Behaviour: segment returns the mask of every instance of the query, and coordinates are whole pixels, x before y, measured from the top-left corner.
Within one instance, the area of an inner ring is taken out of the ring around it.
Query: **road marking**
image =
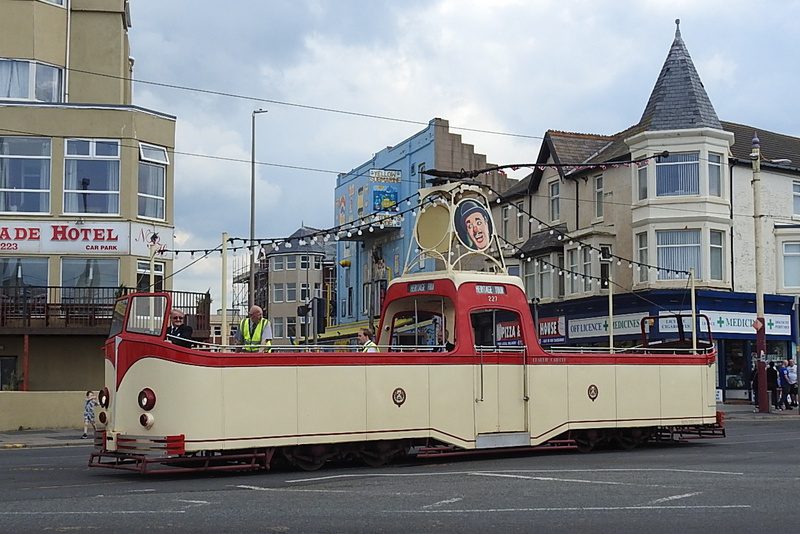
[[[156,490],[154,489],[134,489],[127,491],[130,493],[138,493],[153,492]]]
[[[639,486],[643,484],[634,484],[622,482],[602,481],[597,481],[582,479],[572,479],[564,478],[546,477],[534,476],[518,475],[498,473],[474,472],[469,475],[507,478],[511,478],[531,480],[544,481],[571,482],[577,483],[594,484],[617,485],[635,485]]]
[[[453,471],[449,472],[417,473],[380,473],[346,474],[324,476],[289,480],[284,481],[289,484],[355,478],[367,478],[418,477],[464,475],[483,473],[480,471]],[[659,472],[705,474],[739,476],[743,476],[743,472],[716,471],[683,469],[661,468],[610,468],[606,469],[591,469],[593,473],[604,472]],[[507,470],[485,471],[485,473],[585,473],[587,469],[545,470]]]
[[[186,510],[110,510],[108,511],[27,511],[5,512],[0,511],[0,516],[25,515],[29,516],[42,515],[114,515],[118,514],[122,515],[133,514],[181,514],[186,513]]]
[[[176,501],[178,502],[195,505],[195,507],[197,506],[201,506],[210,504],[210,502],[209,501],[199,500],[191,500],[177,499]]]
[[[29,487],[19,488],[19,490],[29,490],[52,489],[70,488],[81,487],[89,487],[100,486],[113,485],[117,486],[123,484],[132,484],[132,482],[123,482],[114,481],[110,482],[104,482],[89,484],[56,485],[47,486]]]
[[[433,509],[411,510],[384,510],[384,513],[417,514],[432,514],[436,513],[447,514],[453,514],[462,513],[466,514],[489,513],[543,512],[563,512],[576,511],[580,512],[593,511],[640,511],[663,510],[724,509],[750,509],[751,505],[700,505],[652,506],[644,505],[640,506],[598,507],[551,507],[484,509]]]
[[[462,500],[462,498],[455,498],[444,500],[428,505],[423,506],[424,509],[436,507],[441,505],[454,503]]]
[[[285,492],[299,492],[322,493],[353,493],[352,491],[344,490],[330,490],[308,489],[282,488],[272,488],[247,485],[237,485],[236,488],[258,491]]]
[[[652,505],[681,499],[695,496],[700,494],[703,492],[695,492],[693,493],[689,493],[680,495],[676,495],[668,497],[656,499],[645,504],[647,505]]]

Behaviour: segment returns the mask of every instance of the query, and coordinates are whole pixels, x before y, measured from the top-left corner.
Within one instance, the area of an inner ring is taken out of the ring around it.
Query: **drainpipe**
[[[733,224],[734,203],[733,184],[733,180],[734,168],[738,160],[732,157],[729,161],[729,190],[730,204],[729,217],[731,221],[731,231],[729,234],[730,246],[729,250],[731,251],[730,258],[730,271],[731,275],[730,282],[730,290],[734,291],[735,269],[735,261],[734,263],[735,253],[734,248],[735,244],[733,232],[734,225]]]
[[[67,19],[66,24],[66,35],[65,58],[65,65],[63,81],[64,85],[63,90],[64,102],[69,102],[69,87],[70,65],[70,54],[71,48],[70,44],[71,40],[71,15],[72,7],[71,2],[68,1],[66,6],[66,15]]]
[[[23,340],[23,355],[22,370],[23,374],[22,391],[29,391],[29,335],[24,333]]]

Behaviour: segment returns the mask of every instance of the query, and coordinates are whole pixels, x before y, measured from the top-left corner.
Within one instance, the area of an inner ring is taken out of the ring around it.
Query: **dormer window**
[[[689,152],[687,153],[676,153],[662,158],[656,164],[656,195],[660,197],[669,196],[699,195],[699,152]]]

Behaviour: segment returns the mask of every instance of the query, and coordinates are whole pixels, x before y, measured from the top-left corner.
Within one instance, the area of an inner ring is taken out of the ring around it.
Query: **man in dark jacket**
[[[776,371],[774,361],[770,361],[767,368],[766,372],[767,384],[767,388],[771,393],[771,402],[775,409],[779,410],[781,409],[778,404],[778,372]]]
[[[193,328],[185,323],[185,315],[180,309],[173,309],[170,315],[171,319],[171,323],[167,331],[167,340],[179,346],[186,347],[192,347],[192,342]]]

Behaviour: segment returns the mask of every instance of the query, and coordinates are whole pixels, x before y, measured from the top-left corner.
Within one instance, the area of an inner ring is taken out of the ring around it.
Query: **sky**
[[[414,134],[435,116],[449,120],[451,128],[495,164],[535,162],[546,129],[611,135],[638,122],[675,36],[675,19],[679,19],[682,37],[720,119],[800,137],[796,99],[800,78],[800,34],[795,27],[800,15],[800,0],[229,0],[223,4],[190,0],[131,0],[131,53],[135,61],[134,104],[176,116],[175,195],[175,250],[204,250],[219,246],[223,231],[236,238],[250,236],[251,119],[254,109],[268,110],[256,117],[256,238],[286,237],[303,225],[319,228],[334,227],[334,191],[337,173],[349,171],[371,158],[373,154]],[[213,310],[221,306],[221,259],[219,253],[201,261],[179,253],[175,262],[174,290],[212,292]],[[229,271],[244,264],[242,251],[229,258]],[[357,116],[352,113],[403,119],[396,121]],[[461,127],[515,135],[459,131]]]

